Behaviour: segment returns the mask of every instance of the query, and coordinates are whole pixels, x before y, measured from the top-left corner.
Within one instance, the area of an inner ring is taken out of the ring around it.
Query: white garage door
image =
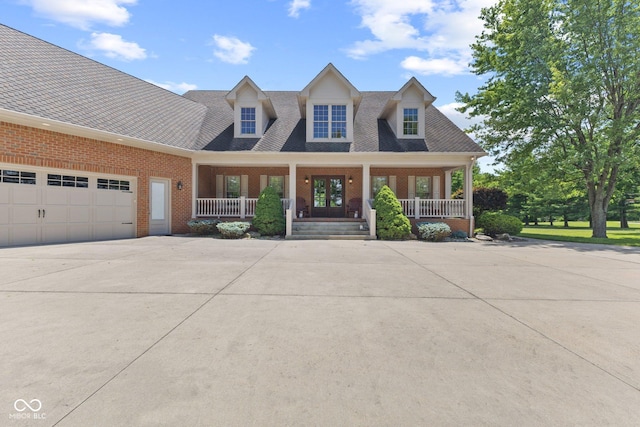
[[[50,170],[0,164],[0,246],[51,243],[114,239],[135,237],[135,178],[88,174],[76,171]]]

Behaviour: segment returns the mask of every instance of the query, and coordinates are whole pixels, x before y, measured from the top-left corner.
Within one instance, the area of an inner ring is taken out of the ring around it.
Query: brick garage
[[[148,235],[149,225],[149,177],[169,178],[172,184],[171,199],[171,232],[176,233],[184,233],[188,231],[187,222],[191,216],[191,199],[192,183],[191,162],[189,158],[92,139],[8,123],[0,122],[0,163],[34,166],[58,169],[131,176],[137,177],[137,226],[136,235],[139,237]],[[179,181],[183,182],[183,189],[179,191],[175,189],[175,184]]]

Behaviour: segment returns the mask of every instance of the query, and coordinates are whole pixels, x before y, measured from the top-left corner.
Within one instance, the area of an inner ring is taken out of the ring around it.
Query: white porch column
[[[370,164],[362,164],[362,190],[363,210],[364,208],[364,203],[369,199],[370,195]]]
[[[465,210],[466,218],[469,219],[473,217],[473,183],[472,179],[473,167],[473,161],[465,166],[463,187],[465,204]]]
[[[192,218],[197,218],[197,208],[198,186],[199,183],[198,178],[198,165],[192,161],[192,214]]]
[[[446,199],[450,199],[451,197],[451,189],[452,171],[450,170],[446,170],[445,173],[445,187],[444,189],[445,193],[444,198]]]
[[[294,217],[297,217],[296,203],[297,191],[297,163],[289,163],[289,198],[292,200],[290,208],[292,211]]]

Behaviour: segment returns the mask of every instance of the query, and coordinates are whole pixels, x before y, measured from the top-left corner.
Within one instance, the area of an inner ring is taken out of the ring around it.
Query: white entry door
[[[170,234],[170,220],[169,185],[170,181],[166,179],[152,178],[150,181],[150,210],[149,233],[151,235],[166,235]]]

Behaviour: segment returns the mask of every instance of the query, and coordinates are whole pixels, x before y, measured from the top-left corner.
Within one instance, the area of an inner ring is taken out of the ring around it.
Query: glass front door
[[[312,180],[313,184],[312,191],[312,208],[311,217],[345,217],[344,202],[344,176],[314,176]]]

